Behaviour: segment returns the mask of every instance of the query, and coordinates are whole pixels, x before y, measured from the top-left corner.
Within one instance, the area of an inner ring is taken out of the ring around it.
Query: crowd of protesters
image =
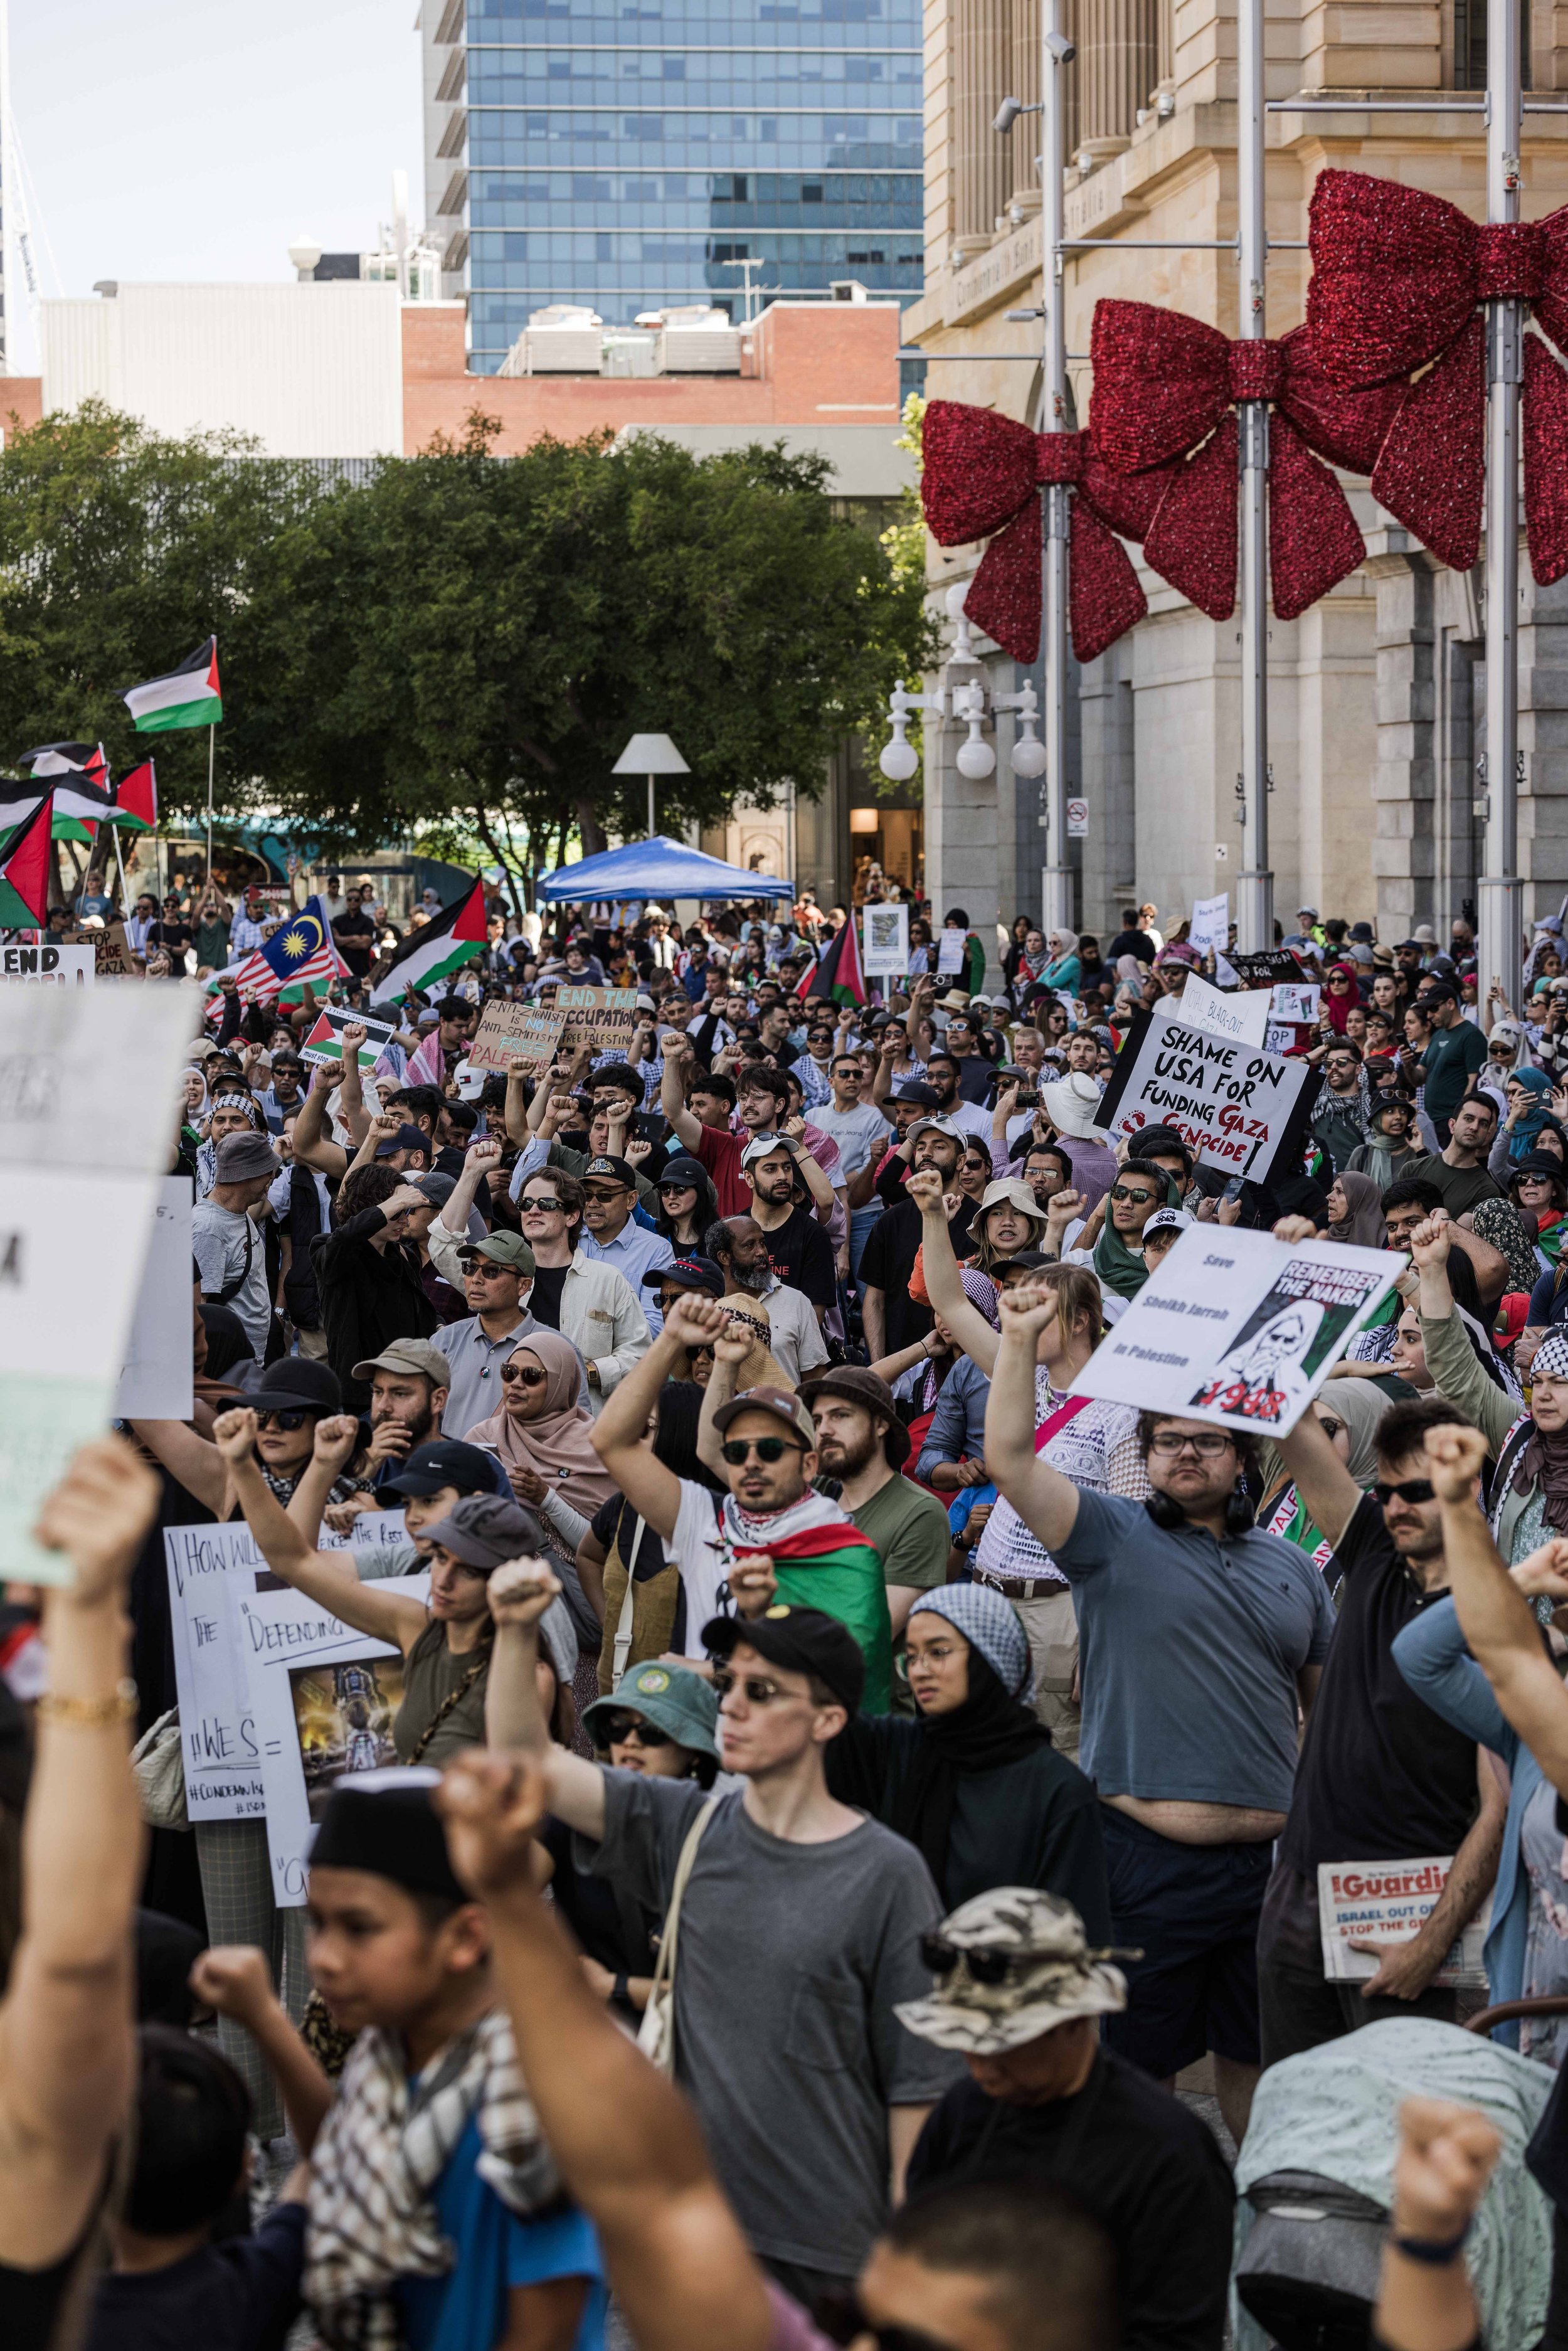
[[[264,901],[139,900],[126,930],[151,978],[221,976],[186,1069],[170,1164],[193,1190],[192,1416],[128,1423],[79,1453],[39,1524],[68,1580],[10,1592],[0,1640],[0,2340],[23,2351],[257,2351],[317,2341],[331,2351],[1174,2351],[1380,2341],[1400,2351],[1568,2346],[1568,1045],[1562,926],[1539,926],[1517,1008],[1481,989],[1468,924],[1393,943],[1305,907],[1281,943],[1322,1002],[1299,1050],[1323,1073],[1300,1160],[1238,1186],[1167,1126],[1115,1144],[1097,1119],[1115,1059],[1144,1012],[1228,967],[1145,904],[1107,941],[914,905],[900,980],[828,987],[843,908],[726,906],[684,926],[656,905],[525,915],[497,889],[485,946],[428,996],[370,997],[413,929],[332,876],[324,899],[348,976],[289,1003],[235,984],[231,967],[273,930]],[[277,1905],[265,1821],[172,1819],[145,1765],[179,1700],[163,1531],[243,1519],[267,1572],[396,1658],[392,1764],[339,1777],[315,1828],[304,1908]],[[1291,1432],[1267,1444],[1206,1420],[1072,1396],[1074,1378],[1174,1248],[1207,1223],[1397,1253],[1405,1270]],[[492,1074],[468,1057],[486,1002],[549,1002],[558,983],[631,991],[630,1040]],[[1321,1874],[1410,1869],[1436,1899],[1345,1980],[1324,1957]],[[334,1060],[302,1053],[328,997],[349,1013]],[[343,1545],[357,1518],[390,1511],[382,1538]]]

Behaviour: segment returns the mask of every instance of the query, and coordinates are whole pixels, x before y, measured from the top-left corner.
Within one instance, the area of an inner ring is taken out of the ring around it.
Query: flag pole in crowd
[[[212,879],[214,797],[215,726],[224,716],[215,635],[212,634],[172,672],[125,690],[122,695],[137,733],[157,733],[205,726],[210,734],[205,820],[205,879]]]

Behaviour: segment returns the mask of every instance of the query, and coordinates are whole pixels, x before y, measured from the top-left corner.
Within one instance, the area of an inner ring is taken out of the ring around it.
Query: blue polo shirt
[[[1297,1759],[1298,1674],[1326,1657],[1334,1621],[1324,1581],[1297,1546],[1255,1529],[1220,1542],[1200,1526],[1158,1527],[1140,1501],[1080,1490],[1078,1517],[1069,1540],[1052,1548],[1052,1557],[1075,1591],[1083,1697],[1081,1765],[1103,1795],[1197,1802],[1289,1812]]]

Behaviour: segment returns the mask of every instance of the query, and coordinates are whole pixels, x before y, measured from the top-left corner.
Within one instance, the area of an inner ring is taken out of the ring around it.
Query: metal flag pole
[[[1237,882],[1238,945],[1243,953],[1266,952],[1273,947],[1273,878],[1269,861],[1268,653],[1269,596],[1267,546],[1269,423],[1266,401],[1254,399],[1239,402],[1240,489],[1241,767],[1238,786],[1243,828],[1243,869]],[[1242,340],[1262,340],[1266,333],[1265,122],[1263,0],[1238,0],[1238,191],[1240,299],[1239,334]]]
[[[1041,731],[1046,758],[1043,785],[1046,860],[1042,869],[1042,925],[1046,934],[1072,928],[1072,878],[1066,841],[1069,491],[1063,484],[1042,487],[1043,704]],[[1040,55],[1043,336],[1040,432],[1057,433],[1070,430],[1064,307],[1064,94],[1061,77],[1075,50],[1060,26],[1061,0],[1040,0],[1041,51]]]
[[[120,899],[123,917],[128,919],[131,911],[131,903],[129,897],[127,882],[121,852],[119,827],[110,821],[109,828],[112,835],[120,891]]]
[[[1523,891],[1518,873],[1518,607],[1519,603],[1518,471],[1524,306],[1518,298],[1494,298],[1487,305],[1488,437],[1486,486],[1485,626],[1486,679],[1485,872],[1479,881],[1478,997],[1484,1021],[1487,989],[1498,978],[1508,1005],[1521,1010]],[[1516,223],[1520,211],[1521,104],[1519,0],[1488,0],[1487,217],[1489,224]]]
[[[209,759],[206,811],[206,881],[210,884],[212,879],[214,812],[214,776],[215,744],[215,726],[209,726]]]

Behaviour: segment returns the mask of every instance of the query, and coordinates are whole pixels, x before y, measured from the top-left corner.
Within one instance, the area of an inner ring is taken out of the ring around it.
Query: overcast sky
[[[13,112],[31,179],[33,246],[44,294],[87,295],[97,278],[185,281],[280,279],[288,276],[287,244],[305,233],[330,250],[364,249],[391,211],[392,172],[408,171],[412,220],[423,224],[419,38],[413,28],[417,0],[270,0],[263,7],[217,0],[9,0]],[[7,289],[14,372],[37,369],[21,286]]]

